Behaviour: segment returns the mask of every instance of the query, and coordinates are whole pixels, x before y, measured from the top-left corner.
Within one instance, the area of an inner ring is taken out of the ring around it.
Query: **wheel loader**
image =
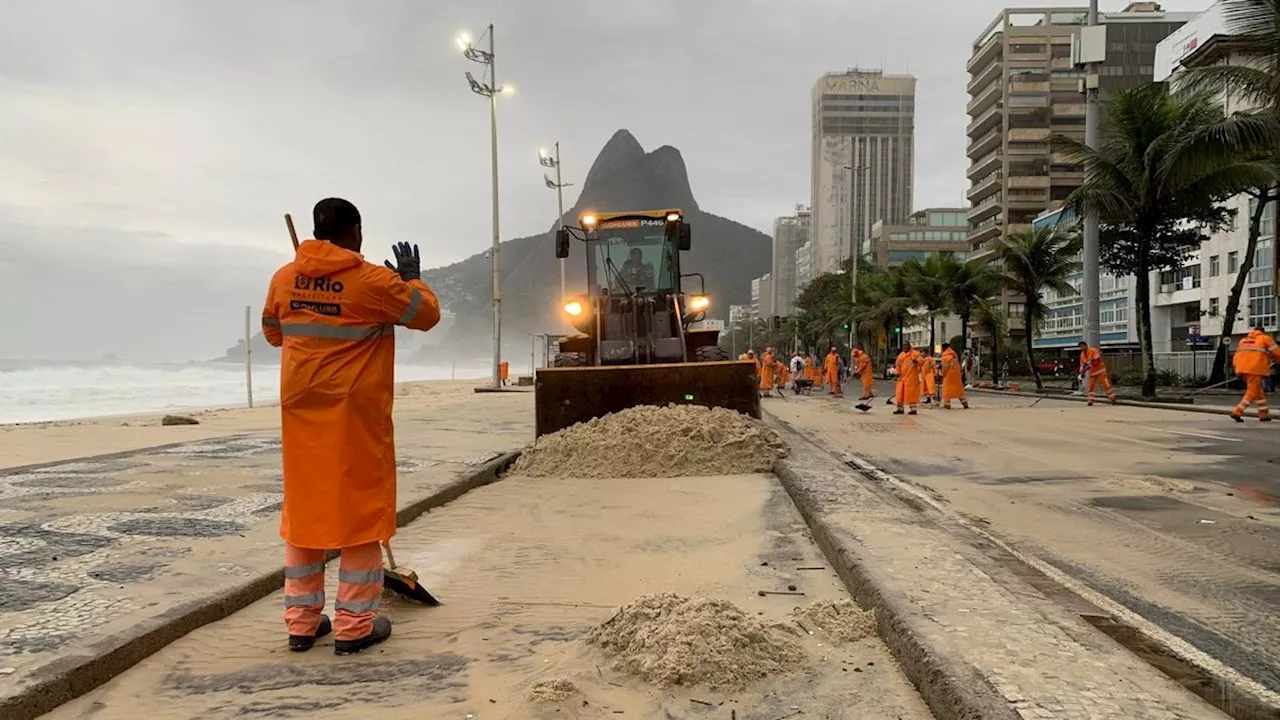
[[[541,436],[587,420],[638,405],[694,404],[729,408],[759,419],[760,402],[754,361],[731,360],[727,351],[718,345],[719,330],[696,328],[710,306],[702,274],[681,272],[681,252],[691,249],[692,230],[679,209],[604,213],[582,212],[578,228],[564,227],[556,232],[556,258],[567,258],[576,239],[586,249],[586,293],[562,299],[565,318],[579,333],[560,338],[551,366],[535,371],[536,435]],[[699,291],[691,294],[683,288],[696,279]]]

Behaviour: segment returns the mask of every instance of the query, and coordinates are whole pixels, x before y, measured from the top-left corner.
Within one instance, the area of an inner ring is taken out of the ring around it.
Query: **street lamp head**
[[[499,91],[501,95],[506,96],[510,96],[514,94],[515,90],[514,86],[510,85],[503,85]]]
[[[548,158],[548,152],[546,148],[540,148],[538,151],[539,158],[544,159]]]
[[[472,91],[480,95],[488,97],[492,97],[494,93],[492,88],[476,79],[468,70],[465,75],[470,85]]]
[[[460,31],[456,37],[455,41],[460,51],[465,52],[471,48],[473,41],[469,33],[465,31]]]

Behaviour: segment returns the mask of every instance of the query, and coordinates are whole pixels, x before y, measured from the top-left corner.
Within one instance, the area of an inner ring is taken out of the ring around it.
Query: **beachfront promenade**
[[[58,684],[58,677],[77,677],[75,667],[96,661],[107,677],[137,661],[133,655],[167,639],[161,636],[136,644],[146,633],[164,632],[176,617],[280,569],[283,562],[278,530],[281,489],[278,408],[197,412],[201,425],[160,427],[158,418],[121,418],[7,427],[0,431],[0,448],[6,467],[0,469],[0,704],[43,682],[53,694],[76,691]],[[532,435],[532,396],[524,393],[475,395],[469,382],[406,384],[398,388],[396,419],[400,507],[411,506],[502,453],[525,444]]]

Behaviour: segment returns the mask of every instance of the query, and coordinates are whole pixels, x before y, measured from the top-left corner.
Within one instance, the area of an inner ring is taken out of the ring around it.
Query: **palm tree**
[[[948,292],[945,276],[949,270],[938,255],[930,255],[923,261],[913,258],[906,261],[901,268],[901,272],[907,294],[914,302],[916,307],[923,307],[926,311],[929,324],[929,354],[936,346],[936,315],[947,306]],[[956,262],[953,257],[950,262]]]
[[[914,303],[907,292],[903,275],[897,268],[886,272],[869,273],[861,277],[858,286],[858,303],[852,308],[852,321],[857,324],[861,332],[874,333],[883,332],[886,339],[886,346],[892,338],[893,327],[901,327]],[[888,362],[884,354],[877,356],[878,363]]]
[[[1082,248],[1082,240],[1078,233],[1064,231],[1057,226],[1048,226],[1029,232],[1014,233],[1000,238],[995,243],[996,258],[1001,262],[1006,288],[1024,297],[1025,346],[1026,358],[1032,372],[1038,391],[1043,389],[1042,381],[1033,361],[1033,338],[1045,316],[1044,293],[1051,290],[1065,296],[1075,294],[1074,288],[1067,282],[1067,278],[1080,270],[1079,256]]]
[[[1143,396],[1154,396],[1156,385],[1149,290],[1151,270],[1179,267],[1188,252],[1204,241],[1203,231],[1220,229],[1229,223],[1231,216],[1221,202],[1252,187],[1268,186],[1275,178],[1271,164],[1255,159],[1280,137],[1275,121],[1255,115],[1237,115],[1226,119],[1220,106],[1206,93],[1171,94],[1164,84],[1154,83],[1116,91],[1104,101],[1105,131],[1101,147],[1093,150],[1080,141],[1060,136],[1054,138],[1054,148],[1085,168],[1086,179],[1065,201],[1080,215],[1095,211],[1102,225],[1103,253],[1106,266],[1134,275],[1144,374]]]
[[[1225,97],[1229,107],[1233,100],[1254,112],[1280,118],[1280,0],[1227,0],[1221,4],[1227,32],[1231,37],[1231,53],[1242,61],[1230,64],[1186,68],[1182,74],[1181,85],[1195,91],[1210,91]],[[1269,204],[1280,198],[1280,193],[1273,183],[1246,190],[1253,201],[1246,249],[1228,297],[1220,336],[1229,338],[1233,332],[1246,282],[1253,267],[1263,214]],[[1226,376],[1227,346],[1219,342],[1210,379],[1211,384],[1221,382]],[[1262,157],[1280,167],[1280,153],[1270,151]]]
[[[1001,287],[1002,279],[998,270],[989,263],[972,261],[962,262],[948,256],[943,258],[944,274],[948,307],[959,316],[961,329],[961,352],[968,347],[969,326],[978,303],[998,293]]]
[[[991,361],[991,375],[993,385],[1000,385],[1000,353],[1003,342],[1008,330],[1006,319],[1000,308],[1000,303],[997,298],[985,297],[975,301],[973,308],[974,325],[984,334],[991,339],[992,344]]]

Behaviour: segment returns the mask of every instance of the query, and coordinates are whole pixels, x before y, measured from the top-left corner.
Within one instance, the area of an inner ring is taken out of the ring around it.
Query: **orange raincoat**
[[[263,335],[272,346],[283,347],[280,393],[285,491],[280,534],[291,545],[303,548],[327,549],[351,547],[390,539],[396,530],[396,465],[392,411],[394,392],[395,326],[427,331],[438,323],[441,314],[436,296],[421,280],[406,282],[388,268],[366,262],[362,255],[323,241],[308,240],[300,245],[294,260],[280,268],[272,278],[262,314]]]
[[[896,358],[896,368],[898,372],[898,391],[895,399],[900,410],[904,404],[914,409],[920,400],[921,392],[921,370],[923,363],[923,356],[913,348],[911,350],[902,352]]]
[[[873,395],[874,372],[871,358],[868,354],[860,350],[854,350],[854,374],[860,378],[863,390],[863,394],[860,399],[870,399]]]
[[[840,379],[840,357],[833,349],[826,357],[824,365],[826,378],[826,382],[829,387],[829,394],[839,397],[843,397]]]
[[[1246,381],[1246,392],[1232,412],[1233,417],[1239,419],[1251,404],[1258,404],[1257,414],[1260,419],[1270,418],[1268,403],[1262,380],[1269,375],[1272,362],[1280,362],[1280,348],[1270,336],[1257,330],[1252,330],[1238,345],[1233,358],[1234,372]]]
[[[954,349],[948,348],[942,352],[942,399],[944,408],[948,408],[953,399],[959,399],[967,408],[967,400],[964,390],[962,367],[959,357]]]
[[[759,378],[759,389],[767,393],[771,393],[774,386],[775,363],[772,352],[766,351],[763,355],[760,363]]]
[[[937,364],[932,355],[922,355],[921,376],[923,383],[923,392],[925,396],[932,397],[936,396],[937,390],[937,380],[936,376]]]

